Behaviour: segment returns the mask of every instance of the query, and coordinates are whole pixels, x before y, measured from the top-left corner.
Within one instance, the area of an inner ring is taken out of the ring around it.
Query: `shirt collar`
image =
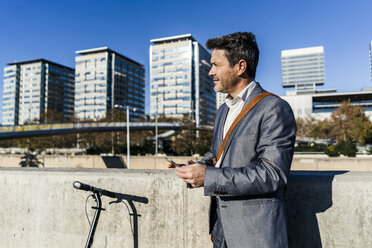
[[[232,100],[229,94],[228,94],[225,99],[226,104],[229,108],[231,107],[240,101],[245,101],[248,97],[251,91],[252,91],[256,84],[256,83],[254,80],[249,84],[233,99]]]

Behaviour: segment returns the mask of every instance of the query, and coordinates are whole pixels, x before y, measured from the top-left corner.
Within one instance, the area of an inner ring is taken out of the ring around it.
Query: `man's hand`
[[[202,165],[198,163],[191,163],[188,160],[185,166],[183,166],[175,168],[175,172],[178,177],[182,179],[185,183],[189,183],[190,184],[195,188],[204,186],[204,178],[206,167],[205,165]]]
[[[169,163],[168,166],[168,168],[175,168],[177,166],[172,165],[174,164]]]
[[[180,166],[191,165],[189,164],[194,164],[195,162],[191,160],[189,160],[184,164],[180,164]],[[169,163],[168,166],[168,168],[174,168],[177,166],[172,165],[174,164]]]

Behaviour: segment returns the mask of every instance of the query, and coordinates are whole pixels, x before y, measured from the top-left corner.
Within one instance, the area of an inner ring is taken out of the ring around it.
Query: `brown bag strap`
[[[221,145],[220,146],[216,157],[213,158],[213,163],[215,166],[217,162],[221,156],[226,145],[228,139],[230,135],[235,127],[246,114],[260,101],[267,96],[272,95],[276,96],[275,95],[275,94],[268,92],[264,92],[257,96],[248,103],[245,107],[239,114],[235,119],[231,126],[230,127]]]

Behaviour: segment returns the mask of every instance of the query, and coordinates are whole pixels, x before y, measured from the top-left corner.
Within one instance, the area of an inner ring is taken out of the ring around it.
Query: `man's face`
[[[225,55],[225,50],[221,49],[213,49],[211,59],[212,68],[210,69],[209,74],[214,80],[214,88],[215,92],[229,93],[233,91],[234,87],[238,83],[238,78],[236,69],[236,66],[230,67],[229,61]]]

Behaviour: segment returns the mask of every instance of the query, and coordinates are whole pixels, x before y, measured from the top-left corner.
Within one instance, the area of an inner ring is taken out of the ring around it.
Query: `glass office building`
[[[281,51],[281,61],[282,79],[282,83],[283,87],[295,87],[297,91],[316,91],[316,85],[324,85],[324,48],[321,46],[318,47],[313,47],[297,49],[285,50]]]
[[[145,71],[143,65],[116,52],[106,47],[76,51],[78,55],[75,59],[76,63],[75,85],[75,113],[78,119],[97,119],[104,118],[107,112],[113,108],[124,109],[128,106],[132,109],[135,107],[136,111],[131,111],[130,120],[136,120],[144,116],[145,82]]]
[[[190,115],[195,122],[197,126],[204,125],[212,125],[216,110],[216,95],[214,91],[214,86],[212,78],[207,75],[211,67],[210,62],[210,53],[205,49],[189,34],[184,35],[174,36],[151,40],[152,44],[150,47],[150,113],[153,118],[156,115],[164,115],[168,117],[181,118],[185,115]]]
[[[74,69],[43,59],[36,59],[27,61],[10,63],[4,69],[3,101],[2,112],[2,125],[21,125],[27,123],[39,123],[44,121],[45,115],[49,109],[62,113],[65,118],[73,117],[74,107]]]

